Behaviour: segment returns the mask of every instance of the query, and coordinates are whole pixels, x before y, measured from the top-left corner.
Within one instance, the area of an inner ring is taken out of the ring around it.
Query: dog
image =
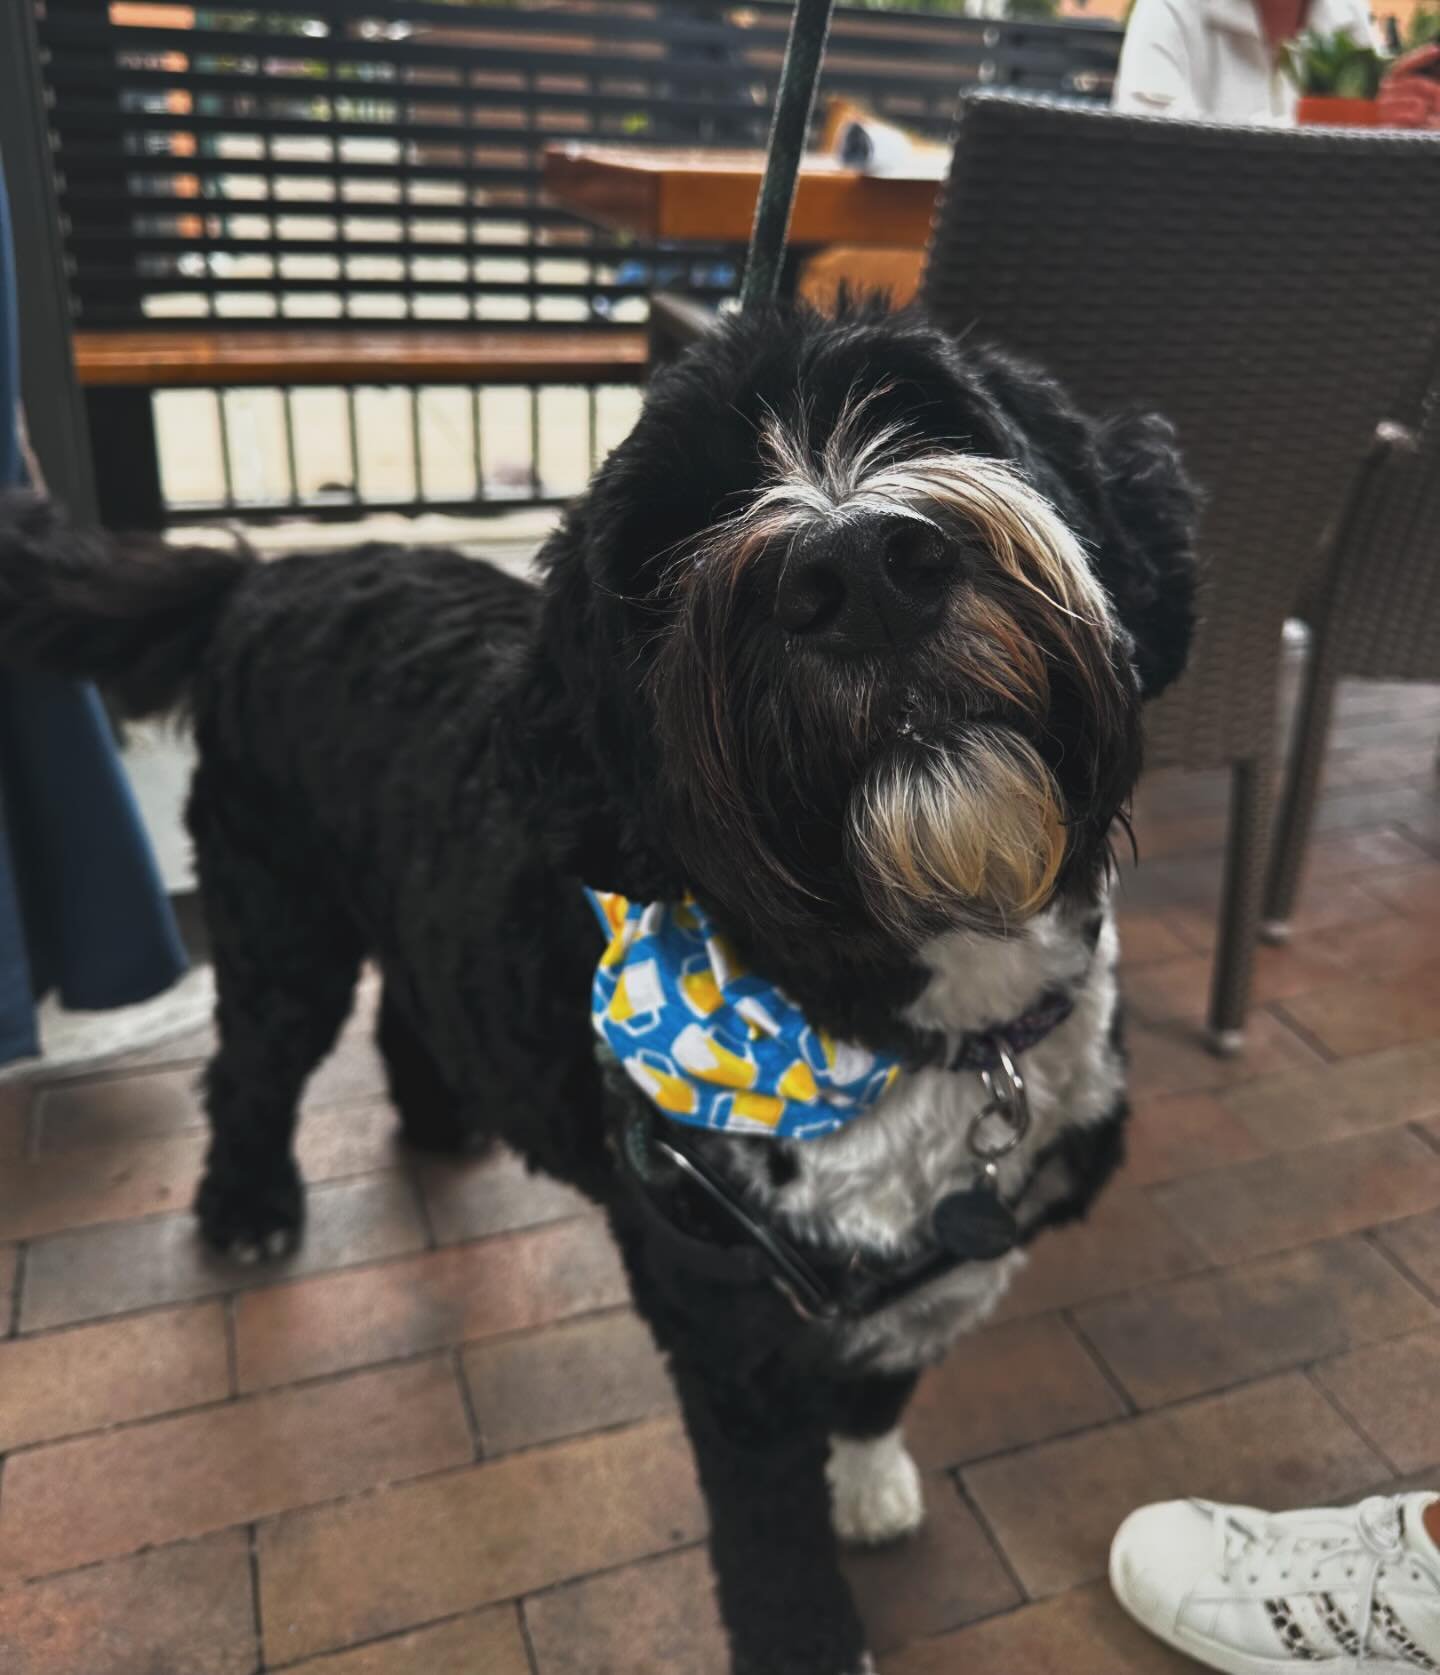
[[[953,340],[917,315],[850,306],[833,319],[795,310],[727,320],[650,383],[638,422],[543,547],[538,588],[449,551],[368,546],[259,564],[247,551],[128,543],[73,529],[44,502],[12,498],[0,516],[0,658],[98,681],[127,714],[189,708],[199,753],[188,815],[217,979],[218,1050],[204,1077],[212,1140],[195,1210],[210,1245],[252,1259],[288,1252],[301,1236],[305,1200],[292,1149],[302,1086],[336,1039],[367,958],[384,978],[376,1033],[404,1135],[417,1146],[455,1150],[497,1138],[605,1208],[640,1310],[669,1360],[708,1503],[713,1570],[737,1675],[853,1675],[872,1668],[836,1541],[887,1542],[922,1522],[921,1484],[898,1427],[919,1371],[992,1309],[1037,1233],[1082,1216],[1121,1158],[1126,1111],[1111,860],[1141,761],[1141,704],[1181,673],[1193,625],[1195,499],[1166,421],[1138,413],[1092,422],[1051,379],[999,351]],[[732,995],[746,1024],[724,1047],[703,1028]],[[760,1058],[795,1053],[775,1092],[755,1091]],[[694,1013],[668,1029],[675,995]]]

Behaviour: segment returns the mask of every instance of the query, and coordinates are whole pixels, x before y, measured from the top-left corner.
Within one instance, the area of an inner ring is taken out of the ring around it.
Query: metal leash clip
[[[997,1067],[979,1071],[980,1079],[988,1097],[985,1105],[972,1121],[967,1139],[970,1152],[986,1166],[985,1173],[993,1178],[996,1164],[1019,1146],[1029,1132],[1032,1117],[1023,1076],[1005,1047],[998,1040],[994,1042]]]

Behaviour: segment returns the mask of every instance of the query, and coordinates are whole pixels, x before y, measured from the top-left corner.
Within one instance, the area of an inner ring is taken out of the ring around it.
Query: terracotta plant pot
[[[1296,113],[1297,124],[1306,125],[1345,126],[1377,126],[1379,122],[1379,108],[1376,100],[1332,96],[1304,95],[1299,98]]]

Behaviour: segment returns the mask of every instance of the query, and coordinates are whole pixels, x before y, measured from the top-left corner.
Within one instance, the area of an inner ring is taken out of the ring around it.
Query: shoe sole
[[[1202,1646],[1186,1642],[1177,1635],[1150,1622],[1127,1596],[1118,1576],[1113,1550],[1109,1567],[1110,1586],[1116,1600],[1131,1618],[1148,1633],[1177,1652],[1224,1675],[1299,1675],[1302,1670],[1313,1669],[1319,1675],[1414,1675],[1419,1666],[1406,1662],[1368,1657],[1358,1661],[1341,1657],[1320,1662],[1292,1658],[1266,1659],[1220,1647]]]

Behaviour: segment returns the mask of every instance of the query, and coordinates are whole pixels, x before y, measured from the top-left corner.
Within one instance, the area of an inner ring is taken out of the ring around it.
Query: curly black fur
[[[127,546],[74,529],[33,499],[0,503],[0,657],[102,681],[135,713],[189,703],[200,756],[189,812],[216,970],[220,1048],[206,1078],[213,1143],[196,1205],[206,1237],[223,1249],[286,1250],[300,1234],[304,1194],[291,1151],[299,1094],[344,1021],[363,959],[384,973],[379,1038],[405,1131],[421,1145],[460,1145],[492,1133],[607,1207],[642,1309],[671,1357],[712,1510],[712,1547],[737,1670],[752,1675],[847,1675],[862,1666],[862,1631],[836,1566],[822,1471],[828,1432],[875,1435],[893,1424],[912,1381],[846,1372],[768,1284],[683,1275],[652,1240],[612,1165],[587,1005],[600,939],[578,882],[657,900],[696,886],[751,955],[822,1024],[879,1045],[909,1038],[899,1013],[927,981],[910,942],[869,917],[845,879],[830,806],[767,789],[769,838],[823,900],[777,937],[725,848],[674,815],[675,743],[655,716],[654,664],[675,621],[676,571],[698,537],[743,506],[758,484],[757,425],[802,403],[818,435],[858,390],[923,441],[1016,462],[1049,497],[1086,545],[1126,634],[1144,691],[1157,692],[1180,671],[1192,622],[1191,496],[1167,426],[1150,416],[1090,424],[1048,378],[993,351],[960,349],[918,318],[862,311],[832,323],[807,315],[730,324],[653,382],[640,421],[545,547],[539,591],[448,551],[369,546],[260,564],[240,550]],[[1129,727],[1124,745],[1089,770],[1105,782],[1075,788],[1114,816],[1139,766]],[[1115,1161],[1103,1137],[1080,1147],[1085,1200]],[[756,681],[785,650],[759,618],[750,623]],[[1118,670],[1116,692],[1133,705],[1133,678]]]

